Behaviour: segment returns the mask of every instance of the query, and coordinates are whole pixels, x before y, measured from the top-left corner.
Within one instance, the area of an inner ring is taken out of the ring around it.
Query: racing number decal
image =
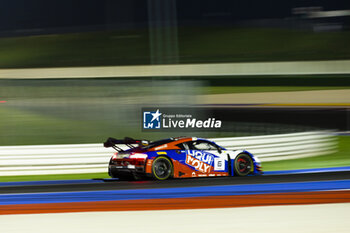
[[[217,171],[224,171],[225,169],[225,160],[221,158],[215,158],[214,161],[214,170]]]

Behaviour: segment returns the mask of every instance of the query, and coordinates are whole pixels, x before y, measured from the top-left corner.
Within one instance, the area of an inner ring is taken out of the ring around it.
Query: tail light
[[[129,158],[132,159],[146,159],[148,157],[147,154],[139,153],[134,153],[134,152],[130,154]]]
[[[134,153],[134,152],[130,154],[129,159],[130,160],[128,160],[131,165],[135,165],[137,166],[144,165],[147,158],[148,157],[147,154],[139,153]]]
[[[116,153],[112,156],[111,160],[116,160],[117,158],[118,153]]]
[[[131,166],[142,166],[146,164],[146,159],[148,158],[147,154],[132,152],[131,154],[123,156],[124,155],[120,156],[121,154],[115,153],[112,157],[111,159],[114,163],[115,165],[120,166],[128,167]]]

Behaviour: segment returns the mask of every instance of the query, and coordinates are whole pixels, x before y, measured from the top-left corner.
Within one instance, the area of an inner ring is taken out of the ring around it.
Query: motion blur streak
[[[116,212],[97,212],[83,213],[49,214],[9,215],[0,216],[1,232],[9,233],[14,232],[39,233],[46,232],[54,233],[71,232],[80,232],[82,229],[84,233],[109,232],[131,232],[156,233],[160,232],[164,233],[164,229],[168,232],[193,232],[210,233],[214,232],[227,233],[225,232],[278,233],[327,232],[334,232],[341,233],[349,232],[350,226],[348,219],[350,212],[350,203],[342,204],[305,205],[285,206],[274,206],[239,208],[209,209],[191,210],[136,211]]]
[[[342,191],[305,192],[291,193],[266,194],[254,195],[215,196],[207,197],[183,198],[157,199],[135,200],[109,201],[67,203],[31,204],[9,205],[4,205],[0,206],[0,215],[15,214],[55,213],[76,212],[107,211],[120,211],[143,210],[199,209],[208,208],[246,207],[257,206],[280,205],[314,204],[331,203],[350,203],[350,191],[346,190]]]
[[[205,186],[197,187],[158,188],[150,189],[109,190],[99,191],[66,192],[46,193],[34,193],[12,194],[4,194],[0,195],[0,206],[5,206],[21,204],[26,204],[63,203],[108,201],[127,200],[158,199],[183,198],[195,197],[218,196],[243,195],[247,195],[266,194],[291,192],[289,193],[300,192],[322,191],[335,190],[350,190],[350,180],[338,180],[334,181],[300,182],[276,183],[261,184],[239,185]]]
[[[181,76],[197,76],[198,80],[202,76],[235,75],[278,75],[313,74],[350,74],[350,60],[338,60],[336,61],[305,61],[283,62],[261,62],[239,63],[225,63],[203,64],[186,64],[156,65],[116,66],[90,67],[76,67],[54,68],[34,68],[12,69],[0,69],[0,78],[15,79],[49,79],[66,78],[70,79],[75,78],[101,78],[112,77],[116,78],[129,77],[148,77]]]

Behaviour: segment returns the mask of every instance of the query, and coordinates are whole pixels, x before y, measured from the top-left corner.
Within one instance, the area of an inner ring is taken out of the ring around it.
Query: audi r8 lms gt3
[[[180,137],[176,138],[171,138],[152,142],[144,140],[136,140],[131,138],[127,138],[120,140],[112,138],[108,138],[104,145],[106,147],[112,147],[118,151],[111,158],[109,164],[109,174],[112,178],[127,179],[133,178],[134,179],[150,177],[159,180],[165,180],[171,178],[206,177],[225,176],[237,176],[258,175],[262,174],[262,171],[259,159],[245,150],[228,150],[207,139],[191,137]],[[128,149],[122,149],[123,145],[128,147]]]

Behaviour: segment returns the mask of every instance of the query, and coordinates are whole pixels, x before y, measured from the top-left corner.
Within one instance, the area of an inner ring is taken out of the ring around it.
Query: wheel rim
[[[237,159],[236,168],[237,173],[242,176],[247,175],[250,173],[252,166],[252,162],[250,158],[249,159],[246,155],[242,155],[244,156],[241,156]]]
[[[163,159],[158,159],[154,164],[154,172],[157,178],[160,179],[165,179],[169,177],[171,172],[171,165],[167,160]]]

